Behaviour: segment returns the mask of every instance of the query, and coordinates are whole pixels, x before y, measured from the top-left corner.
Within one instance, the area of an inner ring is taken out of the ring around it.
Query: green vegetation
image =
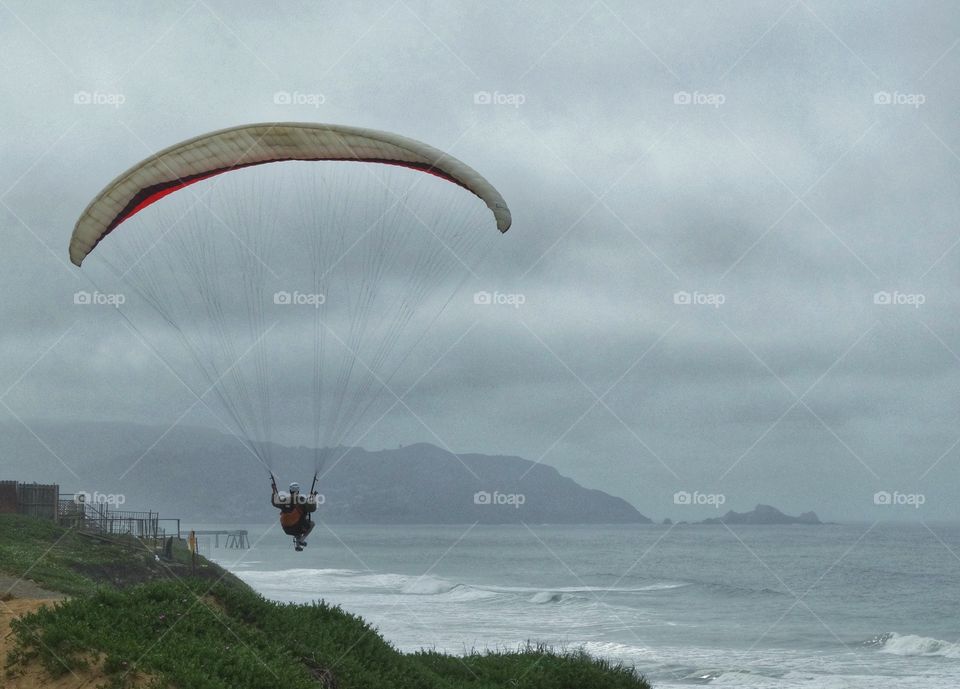
[[[71,595],[90,594],[105,585],[122,588],[141,583],[192,575],[207,578],[218,578],[222,576],[238,581],[221,569],[201,558],[196,571],[191,571],[189,551],[179,543],[173,550],[173,560],[157,561],[153,550],[131,537],[105,538],[58,526],[52,522],[8,514],[0,514],[0,566],[4,573],[17,577],[25,576],[42,587]]]
[[[489,689],[500,687],[551,689],[571,688],[650,689],[631,669],[599,661],[579,652],[557,653],[533,645],[513,652],[471,653],[461,658],[432,652],[401,654],[360,618],[323,602],[307,606],[269,602],[232,577],[219,578],[224,571],[207,562],[207,578],[184,577],[117,587],[110,576],[100,581],[91,573],[102,567],[130,578],[150,579],[150,562],[141,562],[123,546],[92,542],[51,525],[34,522],[17,526],[21,538],[42,538],[40,545],[19,542],[0,521],[0,565],[12,573],[55,543],[54,550],[30,571],[31,578],[48,587],[64,581],[75,596],[13,622],[16,644],[6,660],[8,677],[15,677],[21,664],[40,663],[53,677],[98,666],[109,689],[143,686],[200,689],[234,689],[270,687],[360,689]],[[81,562],[70,561],[69,552],[75,547],[85,551]]]

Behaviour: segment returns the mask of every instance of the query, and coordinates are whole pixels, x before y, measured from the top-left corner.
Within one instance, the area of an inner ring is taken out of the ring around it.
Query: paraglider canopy
[[[481,199],[493,213],[500,231],[505,233],[511,225],[511,215],[502,195],[478,173],[460,161],[424,143],[392,133],[348,126],[313,123],[261,123],[223,129],[176,144],[139,163],[115,179],[96,196],[78,219],[70,244],[70,259],[77,267],[105,236],[130,217],[166,196],[194,183],[232,170],[279,161],[353,161],[398,165],[430,173],[466,188]]]

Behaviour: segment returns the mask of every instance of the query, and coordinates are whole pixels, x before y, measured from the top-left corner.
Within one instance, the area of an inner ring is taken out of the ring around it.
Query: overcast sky
[[[449,151],[480,171],[504,193],[515,222],[438,324],[437,341],[459,340],[366,444],[372,448],[426,440],[460,451],[518,455],[555,466],[581,483],[622,496],[653,516],[707,516],[673,501],[675,491],[726,496],[723,508],[745,509],[760,501],[836,519],[958,519],[960,332],[957,290],[960,260],[960,9],[952,2],[615,2],[577,3],[283,2],[279,8],[241,2],[71,3],[0,0],[0,356],[0,420],[81,419],[208,423],[200,414],[180,419],[193,400],[113,314],[76,307],[72,295],[88,284],[67,259],[68,236],[85,204],[115,175],[160,148],[212,129],[258,121],[319,121],[396,131]],[[471,295],[478,290],[523,295],[523,307],[474,305]],[[875,506],[877,490],[924,505]]]

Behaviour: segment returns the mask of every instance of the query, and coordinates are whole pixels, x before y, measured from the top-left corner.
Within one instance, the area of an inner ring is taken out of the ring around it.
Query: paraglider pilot
[[[301,552],[307,544],[307,538],[315,525],[312,521],[310,516],[317,508],[317,493],[312,487],[309,495],[302,494],[298,483],[294,482],[290,484],[288,493],[282,494],[278,491],[275,481],[272,480],[272,505],[280,510],[280,523],[283,530],[287,535],[293,536],[296,550]],[[313,483],[315,488],[316,478]]]

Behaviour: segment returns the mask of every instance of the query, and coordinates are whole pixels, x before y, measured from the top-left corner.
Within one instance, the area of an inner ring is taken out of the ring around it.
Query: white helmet
[[[299,492],[300,488],[299,483],[295,482],[292,482],[289,487],[289,491],[290,493]]]

